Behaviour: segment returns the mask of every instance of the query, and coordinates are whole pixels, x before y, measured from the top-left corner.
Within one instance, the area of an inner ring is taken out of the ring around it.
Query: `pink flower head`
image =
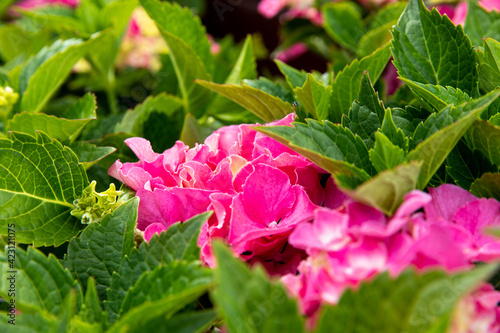
[[[468,5],[466,1],[462,1],[454,8],[447,5],[443,5],[437,6],[438,11],[443,15],[446,14],[452,21],[456,25],[463,25],[466,19],[468,11]],[[500,11],[500,0],[483,0],[479,1],[479,5],[488,12],[493,10]]]
[[[308,49],[306,44],[301,42],[299,42],[294,44],[285,50],[278,52],[275,58],[286,63],[286,62],[290,62],[292,60],[297,58],[306,53]]]
[[[80,0],[22,0],[15,4],[17,6],[26,9],[30,9],[44,6],[53,5],[58,5],[70,7],[74,8],[75,7],[79,5]]]

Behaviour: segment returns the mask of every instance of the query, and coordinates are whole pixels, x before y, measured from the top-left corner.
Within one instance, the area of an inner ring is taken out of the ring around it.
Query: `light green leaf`
[[[21,132],[35,136],[37,130],[44,132],[50,137],[62,141],[73,142],[78,136],[83,128],[92,120],[96,119],[96,115],[95,111],[97,107],[94,95],[89,93],[77,102],[65,115],[68,118],[58,118],[54,116],[41,113],[37,114],[27,112],[23,112],[15,115],[7,124],[6,131],[16,131]]]
[[[386,45],[392,38],[391,30],[393,26],[397,23],[397,20],[393,20],[385,24],[385,25],[369,31],[360,38],[357,53],[359,57],[363,57],[367,56],[372,53],[378,48],[382,45]]]
[[[456,107],[449,106],[438,114],[437,117],[430,117],[423,126],[427,134],[425,140],[419,143],[417,147],[408,154],[407,160],[420,160],[424,161],[418,183],[418,188],[423,189],[456,144],[483,111],[490,104],[500,95],[500,91],[494,91],[480,98],[463,105]],[[438,119],[444,118],[446,120],[434,121],[429,121],[433,118]],[[440,114],[445,115],[440,118]],[[417,128],[416,133],[420,130]]]
[[[211,270],[202,267],[200,263],[194,262],[187,263],[174,261],[164,266],[159,266],[151,271],[145,271],[132,288],[129,289],[122,303],[120,311],[120,317],[132,309],[146,302],[154,302],[189,289],[204,287],[207,291],[212,283],[212,275]]]
[[[232,100],[265,121],[270,122],[274,120],[281,119],[293,111],[292,106],[279,98],[271,95],[261,90],[245,84],[241,85],[218,84],[206,81],[197,81],[198,84],[204,87],[212,90]]]
[[[58,141],[52,140],[42,132],[37,132],[37,138],[25,134],[12,132],[9,139],[0,139],[0,222],[0,234],[7,235],[7,225],[14,223],[16,227],[16,242],[21,243],[32,243],[36,246],[45,245],[59,245],[77,235],[83,227],[81,223],[68,213],[73,209],[73,202],[89,184],[84,168],[80,165],[76,155],[68,148],[62,146]]]
[[[158,266],[181,260],[190,261],[199,260],[199,249],[197,246],[198,237],[202,224],[206,222],[212,213],[208,212],[196,216],[183,223],[176,223],[158,236],[154,235],[148,243],[144,242],[138,249],[133,251],[121,262],[119,267],[113,275],[111,281],[111,287],[107,290],[108,300],[103,303],[110,319],[110,323],[114,323],[117,319],[121,304],[129,288],[133,286],[144,272],[151,271]]]
[[[320,122],[308,119],[307,124],[299,123],[294,123],[294,127],[287,126],[255,127],[257,131],[261,132],[294,150],[325,170],[333,174],[338,173],[356,177],[360,183],[368,179],[370,174],[376,173],[369,160],[368,149],[360,137],[356,136],[348,129],[327,121]]]
[[[358,42],[364,31],[364,25],[361,16],[360,7],[353,2],[337,2],[335,3],[329,3],[322,8],[322,12],[324,20],[324,26],[326,31],[334,40],[334,41],[347,48],[353,51],[356,51],[358,47]]]
[[[397,21],[403,12],[407,4],[401,0],[397,2],[389,3],[378,9],[373,15],[373,17],[368,16],[367,20],[370,30],[376,29],[386,25],[387,23],[395,20]]]
[[[107,326],[107,318],[101,306],[96,287],[95,279],[92,277],[88,279],[88,281],[84,301],[80,310],[77,318],[90,325],[94,330],[93,332],[103,332],[105,327]]]
[[[377,172],[381,172],[387,169],[391,169],[404,162],[405,160],[405,154],[404,150],[399,147],[391,142],[384,134],[380,132],[375,133],[376,142],[374,148],[369,151],[370,159],[373,165]]]
[[[37,112],[42,110],[45,105],[56,91],[63,83],[73,67],[79,59],[83,57],[91,48],[93,42],[99,38],[97,37],[86,42],[74,39],[69,39],[64,41],[58,40],[50,46],[43,49],[35,56],[31,58],[23,68],[21,72],[19,80],[21,98],[20,111]]]
[[[118,271],[121,262],[125,255],[130,254],[135,245],[133,238],[137,217],[138,199],[133,199],[122,205],[111,215],[106,215],[100,223],[92,223],[82,232],[81,236],[72,240],[69,244],[67,254],[65,255],[64,264],[72,273],[77,280],[84,286],[86,286],[90,277],[94,277],[97,283],[97,291],[101,300],[106,299],[106,289],[110,287],[111,283],[111,277],[114,271]]]
[[[500,43],[497,41],[487,37],[484,41],[484,52],[479,50],[478,49],[479,63],[478,67],[479,75],[479,81],[480,87],[486,91],[490,91],[494,89],[500,85]],[[500,22],[500,16],[499,19]]]
[[[492,198],[500,200],[500,173],[484,173],[481,177],[475,180],[471,185],[470,190],[472,194],[478,197]]]
[[[476,120],[467,133],[467,137],[472,149],[477,150],[483,154],[493,164],[500,167],[500,127],[492,124],[487,121],[481,120]]]
[[[204,64],[192,48],[181,39],[164,31],[163,35],[168,47],[174,70],[178,80],[180,93],[183,99],[183,102],[186,113],[189,112],[198,117],[202,115],[210,99],[211,95],[210,91],[195,83],[195,80],[205,80],[210,81],[210,76]]]
[[[284,76],[291,89],[294,89],[298,87],[303,87],[306,81],[308,74],[306,71],[302,70],[300,71],[290,66],[285,63],[275,59],[276,64],[281,72]]]
[[[161,326],[165,333],[171,332],[182,333],[204,333],[209,327],[216,319],[216,315],[215,311],[211,310],[205,310],[207,311],[202,311],[183,313],[174,316],[168,319],[161,322]],[[151,327],[157,330],[160,325],[155,325],[155,322]]]
[[[390,57],[389,45],[383,46],[370,55],[359,60],[355,59],[352,63],[345,67],[336,77],[332,87],[332,107],[329,118],[330,121],[337,123],[341,121],[342,114],[347,114],[354,100],[358,95],[360,85],[358,85],[364,72],[368,71],[373,84],[376,82],[384,69]]]
[[[191,48],[205,66],[205,68],[211,73],[214,61],[212,53],[210,51],[210,44],[205,30],[199,18],[193,15],[191,11],[187,8],[181,8],[177,3],[162,2],[155,0],[140,0],[141,4],[155,22],[169,44],[169,36],[174,36],[181,40],[190,48]],[[172,46],[168,48],[172,51]],[[201,77],[199,79],[205,79]]]
[[[372,281],[363,283],[357,291],[348,290],[344,292],[337,306],[328,306],[323,309],[315,333],[336,333],[345,332],[349,330],[353,332],[376,332],[395,333],[406,332],[410,333],[425,332],[444,332],[433,330],[450,316],[455,305],[461,297],[492,275],[498,266],[492,265],[485,265],[470,271],[449,275],[441,271],[432,271],[422,274],[417,273],[412,270],[405,271],[394,280],[386,273],[379,276]]]
[[[477,84],[476,55],[469,40],[460,27],[455,27],[447,16],[442,17],[435,8],[430,13],[421,0],[410,0],[393,31],[393,38],[391,50],[398,73],[402,77],[419,83],[455,87],[470,95],[477,92]]]
[[[261,266],[250,271],[247,265],[234,258],[232,253],[220,242],[213,242],[213,249],[218,262],[215,271],[215,278],[217,287],[212,294],[218,312],[225,320],[227,326],[231,332],[257,332],[261,333],[282,332],[304,332],[304,319],[299,315],[296,301],[289,299],[283,286],[279,283],[275,284],[271,282]]]
[[[52,255],[46,256],[36,249],[28,247],[26,252],[20,248],[15,248],[5,247],[5,249],[0,255],[0,268],[3,273],[3,277],[0,281],[0,296],[6,300],[15,299],[16,308],[23,312],[23,308],[41,311],[46,311],[54,315],[60,315],[65,311],[64,307],[65,301],[73,289],[77,289],[77,302],[81,302],[81,291],[69,272],[63,268],[58,259]],[[8,279],[9,275],[15,275],[15,283],[16,287],[14,293],[9,291],[11,283]],[[9,262],[15,255],[15,260]]]
[[[331,100],[332,86],[325,86],[316,80],[312,74],[307,74],[307,78],[303,86],[295,88],[294,91],[297,99],[302,105],[308,113],[318,120],[323,120],[328,117]]]
[[[185,118],[180,137],[180,140],[190,147],[194,147],[197,142],[199,144],[204,142],[204,141],[213,131],[209,128],[201,126],[198,121],[192,114],[188,113]]]
[[[499,40],[500,38],[500,13],[497,11],[493,11],[489,12],[480,6],[477,1],[467,1],[468,6],[467,13],[464,25],[464,31],[471,40],[474,45],[481,46],[483,42],[483,38],[490,37]]]
[[[402,149],[406,152],[408,149],[408,140],[405,134],[401,128],[403,124],[403,120],[409,123],[408,119],[398,118],[400,126],[396,126],[395,122],[392,115],[393,111],[389,108],[385,109],[385,113],[381,128],[381,132],[395,145]],[[411,131],[407,131],[413,133],[414,129],[411,124],[405,124],[410,126]],[[399,110],[395,110],[397,114]]]
[[[31,311],[28,313],[24,310],[22,316],[16,316],[14,323],[16,324],[14,325],[8,322],[8,320],[13,320],[8,317],[4,318],[5,320],[0,321],[0,328],[1,332],[6,333],[50,333],[57,332],[57,318],[49,313],[38,310],[39,311]]]
[[[98,162],[116,151],[116,148],[112,147],[103,147],[97,146],[88,142],[83,141],[79,141],[70,145],[71,150],[76,154],[80,164],[87,170]]]
[[[342,125],[351,129],[353,133],[361,137],[366,145],[369,149],[373,147],[375,140],[375,132],[380,128],[385,112],[383,102],[378,97],[378,93],[376,93],[371,83],[367,72],[365,72],[361,79],[359,91],[357,99],[353,103],[348,116],[343,116],[342,121]]]
[[[416,188],[418,178],[422,165],[421,161],[417,163],[413,162],[409,164],[404,164],[397,166],[393,169],[383,171],[369,180],[352,190],[345,188],[344,191],[356,200],[377,208],[390,217],[404,200],[405,195]]]
[[[458,105],[464,102],[471,100],[470,96],[462,91],[449,86],[445,87],[438,85],[424,84],[401,78],[411,89],[414,94],[424,102],[424,104],[437,111],[440,111],[450,104]]]

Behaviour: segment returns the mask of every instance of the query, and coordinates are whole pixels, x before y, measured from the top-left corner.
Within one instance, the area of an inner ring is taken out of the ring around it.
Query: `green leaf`
[[[306,82],[308,74],[306,71],[302,70],[300,71],[290,66],[285,63],[275,59],[275,61],[279,69],[284,76],[291,89],[294,89],[298,87],[303,87]]]
[[[20,248],[5,247],[4,252],[0,253],[0,268],[3,273],[3,277],[0,281],[0,296],[6,300],[15,299],[16,308],[23,312],[23,308],[45,311],[54,315],[61,315],[65,310],[64,308],[65,300],[74,288],[78,291],[77,298],[77,303],[81,302],[81,291],[69,272],[63,268],[58,259],[52,255],[46,256],[36,249],[28,247],[26,252]],[[15,287],[14,295],[10,289],[11,282],[7,278],[12,275],[15,275]],[[14,262],[8,261],[16,256]]]
[[[144,303],[128,312],[106,332],[111,333],[140,332],[151,323],[162,318],[166,318],[167,319],[187,305],[193,302],[207,291],[205,286],[198,286],[200,287],[191,288],[169,296],[156,301]]]
[[[213,131],[209,128],[201,126],[198,121],[192,114],[188,113],[185,118],[180,137],[180,140],[190,147],[194,147],[197,142],[199,144],[204,142],[204,141]]]
[[[81,236],[72,240],[69,244],[67,254],[65,255],[64,264],[73,274],[76,279],[84,286],[86,286],[90,277],[94,277],[97,284],[97,291],[101,300],[106,299],[106,289],[110,287],[112,274],[119,269],[121,261],[126,255],[130,254],[135,246],[134,239],[134,233],[137,217],[138,199],[133,199],[122,205],[111,215],[106,215],[100,223],[92,223],[82,232]]]
[[[475,46],[482,46],[483,38],[490,37],[500,41],[500,13],[497,11],[488,12],[479,5],[477,1],[467,1],[468,6],[466,18],[464,24],[464,31]]]
[[[368,18],[368,22],[370,30],[376,29],[386,25],[387,23],[395,20],[397,21],[403,12],[407,4],[404,2],[392,2],[394,3],[389,3],[380,8],[374,13],[373,18],[369,19]]]
[[[460,140],[447,157],[446,162],[446,171],[448,175],[452,177],[456,184],[465,189],[470,189],[473,182],[477,178],[485,171],[490,171],[492,168],[490,163],[478,152],[473,152],[467,145],[464,140]]]
[[[472,194],[478,197],[492,198],[500,200],[500,173],[484,173],[481,177],[477,179],[471,184],[470,189]]]
[[[13,320],[8,317],[1,321],[0,322],[0,330],[5,333],[50,333],[57,332],[57,321],[56,317],[46,312],[39,311],[31,311],[28,313],[24,311],[22,316],[16,316],[15,322],[12,322],[16,324],[9,323],[8,320]]]
[[[403,130],[399,127],[403,127],[402,125],[409,125],[403,123],[403,121],[408,121],[408,119],[402,118],[397,118],[400,126],[396,126],[395,122],[392,115],[393,111],[389,108],[385,109],[385,113],[381,128],[381,133],[385,135],[392,143],[402,149],[406,152],[408,149],[408,140]],[[413,133],[415,127],[409,127],[412,129],[409,132]],[[397,114],[399,110],[395,110]]]
[[[372,148],[375,141],[375,132],[380,128],[385,112],[383,103],[380,100],[371,83],[367,71],[362,76],[357,100],[353,102],[349,115],[342,118],[342,125],[350,128],[353,133],[361,137],[368,148]]]
[[[205,30],[199,18],[193,15],[191,11],[187,8],[181,8],[177,3],[162,2],[155,0],[140,0],[141,4],[158,26],[161,32],[169,43],[170,36],[174,36],[181,40],[190,48],[191,48],[205,66],[211,73],[214,60],[210,48],[210,44]],[[169,45],[171,51],[172,49]]]
[[[319,122],[314,120],[308,119],[307,124],[299,123],[294,123],[294,127],[286,126],[256,127],[256,130],[265,134],[285,145],[302,155],[325,170],[333,174],[337,173],[356,176],[361,181],[367,180],[375,171],[370,162],[367,147],[359,136],[355,136],[349,129],[332,123],[328,121]]]
[[[387,45],[372,53],[372,54],[359,60],[355,59],[352,63],[347,66],[337,75],[333,84],[332,85],[332,106],[329,118],[330,121],[337,123],[341,121],[342,114],[347,114],[354,100],[358,95],[360,86],[359,83],[364,72],[368,71],[373,84],[376,82],[384,69],[390,57],[390,53],[389,46]]]
[[[84,301],[80,310],[77,317],[86,323],[94,325],[95,324],[97,325],[93,326],[99,331],[103,331],[106,324],[107,318],[104,313],[98,296],[95,279],[91,277],[88,280]]]
[[[302,105],[308,113],[318,120],[322,120],[327,119],[330,107],[332,89],[330,85],[326,87],[316,80],[312,74],[307,74],[307,78],[303,86],[294,89],[295,94],[297,99]]]
[[[477,150],[483,154],[493,164],[500,167],[500,127],[492,124],[487,121],[481,120],[476,120],[468,132],[467,137],[472,149]]]
[[[485,265],[471,271],[449,275],[441,271],[433,271],[421,274],[408,270],[399,275],[394,281],[386,272],[369,282],[364,282],[357,291],[347,290],[342,296],[337,306],[326,306],[320,317],[316,333],[359,332],[378,332],[393,333],[406,332],[410,333],[425,332],[443,332],[443,330],[431,330],[449,318],[457,301],[464,295],[492,275],[497,266],[493,265]]]
[[[494,91],[480,98],[463,105],[456,107],[449,106],[436,115],[437,117],[430,117],[422,126],[427,134],[425,140],[419,143],[417,147],[408,154],[407,160],[420,160],[424,161],[418,183],[418,188],[423,189],[456,144],[483,111],[490,104],[500,95],[500,91]],[[420,130],[417,128],[416,133]]]
[[[435,8],[431,12],[426,8],[421,0],[410,0],[393,31],[392,52],[394,63],[401,77],[424,84],[447,86],[458,88],[471,96],[477,91],[477,83],[476,56],[471,44],[461,27],[455,27],[447,16],[442,17]]]
[[[41,113],[39,114],[24,112],[17,114],[7,123],[6,131],[17,131],[36,136],[36,130],[42,131],[52,138],[62,141],[73,142],[79,135],[84,127],[91,121],[97,118],[95,111],[97,107],[94,95],[88,94],[78,101],[76,105],[69,110],[66,115],[69,118],[58,118],[54,116]]]
[[[392,38],[391,30],[393,26],[397,23],[397,19],[386,23],[385,25],[369,31],[360,38],[357,53],[359,57],[363,57],[367,56],[375,51],[379,46],[388,44]]]
[[[225,320],[227,326],[231,332],[304,332],[304,319],[299,315],[296,302],[288,298],[287,294],[283,286],[279,283],[275,284],[271,282],[261,266],[250,271],[248,267],[237,259],[233,255],[221,242],[213,242],[213,249],[218,262],[215,271],[215,278],[217,287],[212,294],[218,312]]]
[[[411,137],[414,133],[419,124],[425,121],[429,117],[430,113],[426,110],[422,108],[417,108],[410,106],[406,106],[405,109],[397,108],[391,108],[391,117],[396,127],[401,130],[406,137]],[[391,135],[388,135],[388,131],[383,133],[391,139]],[[384,122],[382,126],[384,132]],[[386,124],[389,126],[389,123]]]
[[[0,222],[0,234],[7,235],[7,224],[16,224],[16,242],[21,243],[32,243],[36,246],[45,245],[59,245],[77,235],[83,226],[78,220],[69,214],[73,207],[73,202],[89,184],[83,166],[79,165],[76,155],[68,148],[62,146],[58,141],[52,140],[42,132],[37,132],[37,138],[22,133],[12,132],[9,139],[0,139],[0,208]]]
[[[20,107],[20,111],[37,112],[42,110],[45,105],[56,91],[63,83],[77,61],[85,55],[98,37],[85,42],[74,39],[70,39],[63,41],[59,40],[55,42],[50,46],[43,49],[35,56],[31,58],[23,68],[20,75],[19,81],[20,93],[22,97]]]
[[[202,267],[199,263],[193,262],[189,263],[181,262],[173,262],[163,266],[159,266],[151,271],[145,271],[132,288],[129,289],[122,303],[120,311],[120,317],[132,309],[139,306],[144,303],[157,301],[163,298],[168,297],[189,289],[204,287],[207,291],[212,283],[212,275],[211,270]]]
[[[176,315],[172,317],[167,320],[162,320],[161,327],[163,328],[163,332],[168,333],[168,332],[185,333],[200,333],[207,332],[208,327],[216,320],[216,315],[215,311],[211,310],[202,311],[183,313]],[[153,324],[154,325],[150,326],[156,330],[161,326]]]
[[[486,91],[490,91],[494,89],[500,85],[500,43],[497,41],[487,37],[484,41],[484,52],[478,50],[479,62],[478,68],[479,74],[479,81],[480,87]]]
[[[197,245],[198,236],[202,225],[210,216],[212,212],[207,212],[196,216],[183,223],[177,223],[168,228],[166,232],[161,233],[152,237],[149,243],[143,242],[138,250],[134,250],[121,262],[119,267],[113,275],[111,281],[111,287],[107,290],[108,299],[104,304],[111,323],[115,322],[119,312],[121,304],[129,288],[133,286],[144,272],[151,271],[158,266],[181,260],[190,261],[199,260],[199,249]]]
[[[71,150],[76,154],[80,164],[87,170],[94,165],[99,161],[108,156],[116,151],[116,148],[112,147],[99,147],[95,145],[88,142],[83,141],[79,141],[70,145]]]
[[[416,188],[418,178],[422,165],[421,161],[417,163],[413,163],[396,166],[394,169],[382,171],[381,173],[352,190],[346,188],[343,190],[356,200],[377,208],[390,217],[404,200],[405,195]]]
[[[358,47],[358,42],[364,32],[364,27],[359,6],[351,2],[338,2],[325,5],[322,10],[322,12],[324,19],[324,26],[326,31],[334,40],[334,41],[347,48],[353,51],[356,51]]]
[[[450,104],[458,105],[464,102],[471,100],[470,96],[460,90],[449,86],[445,87],[438,85],[427,84],[425,85],[421,83],[401,78],[411,89],[414,94],[424,102],[424,104],[437,111],[440,111]]]
[[[227,84],[218,84],[206,81],[197,81],[198,84],[204,87],[212,90],[232,100],[257,116],[266,122],[270,122],[274,120],[281,119],[293,111],[292,106],[279,98],[271,95],[261,90],[245,84],[240,86]]]
[[[198,117],[202,115],[210,99],[211,95],[210,91],[201,86],[196,84],[194,80],[205,80],[209,81],[211,78],[204,64],[192,48],[183,40],[169,33],[164,32],[163,35],[168,47],[174,70],[178,80],[180,93],[182,97],[185,110]]]
[[[377,172],[381,172],[387,169],[391,169],[405,161],[405,154],[404,150],[399,147],[391,142],[384,134],[380,132],[375,133],[376,142],[374,148],[369,151],[370,159],[373,165]]]

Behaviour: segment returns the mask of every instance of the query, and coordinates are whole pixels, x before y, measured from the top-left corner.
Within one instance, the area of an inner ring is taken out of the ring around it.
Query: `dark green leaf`
[[[494,89],[500,85],[500,43],[490,38],[484,39],[484,52],[478,50],[479,62],[478,71],[479,69],[479,81],[480,87],[486,91],[490,91]]]
[[[402,149],[406,152],[408,149],[408,140],[403,130],[396,125],[393,119],[392,112],[393,112],[389,107],[385,111],[385,115],[382,124],[381,128],[381,132],[395,145]],[[396,118],[398,121],[400,126],[403,127],[402,125],[406,125],[407,133],[413,133],[414,129],[408,119],[399,117],[400,118]],[[395,110],[396,114],[402,114],[396,110]]]
[[[90,143],[83,141],[79,141],[70,145],[71,150],[76,154],[79,161],[79,164],[83,165],[86,170],[93,166],[99,161],[116,151],[116,148],[112,147],[100,147]]]
[[[473,195],[480,197],[492,198],[500,200],[500,173],[484,173],[480,178],[475,180],[471,185],[470,190]]]
[[[364,32],[364,26],[361,17],[360,8],[353,2],[337,2],[323,6],[322,13],[325,21],[324,25],[327,32],[337,43],[353,51],[356,51],[358,47],[358,42]]]
[[[484,9],[475,1],[467,1],[468,7],[467,13],[464,25],[464,30],[475,46],[482,46],[483,38],[490,37],[499,40],[500,38],[500,13],[494,11],[488,12]]]
[[[487,121],[481,120],[476,120],[468,132],[467,137],[472,149],[480,151],[491,163],[497,166],[500,166],[500,127],[492,124]]]
[[[425,103],[431,109],[438,111],[440,111],[450,104],[458,105],[464,102],[471,100],[470,96],[458,89],[449,86],[445,87],[437,85],[427,84],[427,85],[402,78],[403,81],[411,88],[413,93]]]

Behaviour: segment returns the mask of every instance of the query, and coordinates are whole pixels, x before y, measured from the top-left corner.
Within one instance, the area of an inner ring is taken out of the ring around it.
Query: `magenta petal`
[[[149,242],[152,237],[154,234],[158,234],[166,230],[167,229],[164,224],[160,223],[155,223],[151,224],[145,229],[144,234],[144,238],[146,242]]]
[[[467,191],[455,185],[448,184],[444,184],[436,188],[430,188],[429,191],[433,200],[424,206],[424,210],[428,219],[432,219],[440,217],[450,221],[455,213],[460,207],[469,202],[478,199]]]
[[[137,137],[133,137],[135,138],[131,138],[124,140],[127,145],[135,154],[141,161],[153,162],[159,154],[154,152],[149,141],[145,139]]]
[[[244,188],[242,199],[244,203],[245,210],[251,219],[267,226],[272,222],[279,222],[280,219],[290,214],[292,208],[296,198],[295,192],[290,183],[288,176],[283,172],[275,168],[262,164],[255,165],[255,170],[247,179]]]

